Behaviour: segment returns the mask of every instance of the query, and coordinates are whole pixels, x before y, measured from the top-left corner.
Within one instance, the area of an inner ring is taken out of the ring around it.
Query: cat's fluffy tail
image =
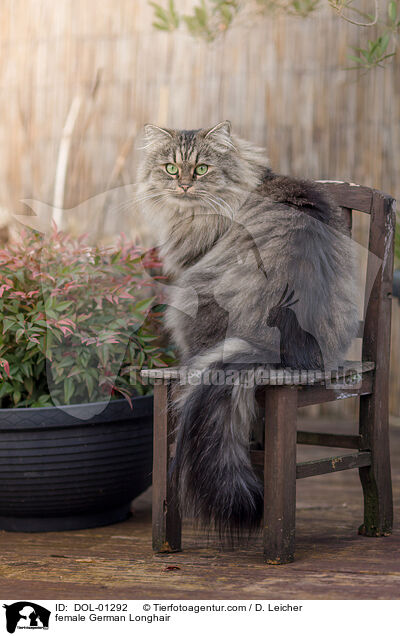
[[[189,366],[201,371],[201,381],[196,385],[187,385],[176,403],[176,409],[178,429],[176,453],[173,469],[178,478],[180,503],[183,513],[189,514],[204,525],[215,526],[222,538],[231,540],[258,527],[262,517],[263,502],[262,487],[253,470],[249,454],[250,427],[255,416],[255,386],[247,386],[242,383],[232,382],[234,369],[241,372],[243,379],[243,371],[254,369],[257,360],[260,367],[260,357],[265,355],[258,346],[237,338],[231,338],[192,359]]]

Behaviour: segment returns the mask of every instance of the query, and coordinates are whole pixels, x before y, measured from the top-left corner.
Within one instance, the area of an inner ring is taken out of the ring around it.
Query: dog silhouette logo
[[[17,628],[20,629],[48,629],[49,620],[51,612],[45,608],[35,603],[28,601],[21,601],[8,605],[4,604],[3,606],[6,611],[6,626],[9,633],[13,634]]]

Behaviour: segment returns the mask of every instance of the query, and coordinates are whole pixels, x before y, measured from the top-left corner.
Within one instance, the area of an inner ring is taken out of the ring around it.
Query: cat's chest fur
[[[208,252],[223,234],[227,231],[231,224],[231,220],[226,216],[219,214],[213,214],[203,208],[174,211],[168,227],[163,234],[162,243],[159,250],[163,265],[163,269],[165,273],[175,279],[186,269],[197,262],[202,256]]]

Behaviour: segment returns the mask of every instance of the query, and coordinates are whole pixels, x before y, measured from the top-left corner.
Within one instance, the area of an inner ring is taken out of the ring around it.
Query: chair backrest
[[[370,223],[368,249],[369,251],[367,267],[364,315],[364,323],[361,335],[363,340],[362,359],[366,361],[375,361],[376,375],[387,376],[389,370],[390,348],[391,314],[394,254],[394,236],[396,216],[395,211],[395,199],[387,194],[374,189],[345,182],[329,181],[318,182],[327,189],[338,205],[343,208],[350,233],[352,229],[352,211],[356,210],[370,215]],[[376,256],[380,261],[380,267],[376,275],[376,261],[372,255]]]

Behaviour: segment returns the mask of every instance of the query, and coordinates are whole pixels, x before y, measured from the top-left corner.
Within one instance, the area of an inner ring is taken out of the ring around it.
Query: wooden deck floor
[[[356,470],[301,480],[298,484],[297,537],[296,562],[285,566],[266,566],[262,561],[261,538],[256,538],[247,546],[233,552],[221,551],[213,538],[209,539],[187,526],[184,532],[184,551],[179,554],[156,556],[151,552],[151,512],[149,491],[134,503],[134,516],[126,522],[102,528],[74,532],[30,534],[0,532],[0,597],[8,599],[156,599],[392,599],[400,597],[400,532],[397,517],[393,536],[384,538],[366,538],[357,535],[357,528],[362,520],[362,505],[361,488]],[[395,503],[395,513],[400,509],[400,421],[392,429],[392,457]],[[330,449],[316,449],[301,447],[301,460],[333,453]]]

